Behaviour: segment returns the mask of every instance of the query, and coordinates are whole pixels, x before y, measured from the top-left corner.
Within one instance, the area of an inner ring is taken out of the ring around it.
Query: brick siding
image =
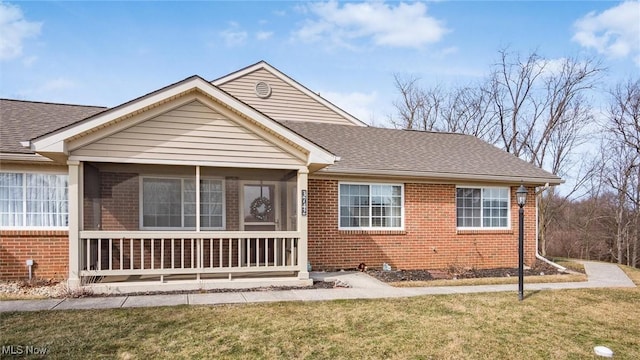
[[[309,179],[308,220],[309,258],[314,270],[355,268],[362,262],[371,267],[381,267],[383,262],[400,269],[436,269],[454,266],[484,268],[517,266],[518,207],[515,201],[515,187],[511,187],[511,230],[456,230],[455,185],[404,183],[405,229],[400,231],[351,231],[338,229],[338,180]],[[28,275],[25,263],[28,258],[35,261],[34,276],[41,278],[65,278],[68,273],[68,235],[66,231],[1,231],[0,236],[0,279],[25,279]],[[139,182],[137,174],[121,173],[101,173],[100,193],[102,230],[139,230]],[[525,212],[525,261],[528,265],[535,261],[535,203],[531,189]],[[238,187],[236,179],[226,178],[227,230],[238,230],[238,214],[237,206],[229,206],[238,202]],[[136,249],[134,253],[135,263],[139,263],[140,255]],[[128,250],[128,243],[123,247]]]
[[[355,268],[363,262],[370,267],[381,267],[384,262],[401,269],[437,269],[455,266],[482,268],[516,267],[518,259],[518,207],[515,201],[515,187],[511,187],[511,230],[456,230],[456,185],[423,184],[409,183],[404,184],[405,198],[405,228],[401,231],[347,231],[338,229],[338,180],[309,179],[308,237],[309,241],[309,259],[314,270],[327,269],[346,269]],[[530,188],[528,201],[525,207],[525,263],[530,264],[535,261],[535,202]]]
[[[68,275],[68,231],[1,230],[0,235],[0,280],[28,280],[28,268],[25,260],[34,259],[33,278],[44,279],[65,279]]]
[[[101,204],[101,229],[112,231],[132,231],[139,230],[139,181],[138,174],[132,173],[119,173],[101,172],[100,175],[101,182],[100,186]]]

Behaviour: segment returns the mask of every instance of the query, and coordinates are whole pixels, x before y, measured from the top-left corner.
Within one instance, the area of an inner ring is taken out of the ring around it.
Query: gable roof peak
[[[320,94],[313,91],[270,64],[264,60],[261,60],[253,64],[211,81],[212,84],[219,87],[259,70],[264,70],[268,72],[285,83],[306,95],[313,100],[349,122],[353,125],[365,127],[369,127],[367,124],[331,102],[320,95]]]

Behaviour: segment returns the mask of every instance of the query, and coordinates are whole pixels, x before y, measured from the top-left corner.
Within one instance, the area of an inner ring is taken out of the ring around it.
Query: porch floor
[[[158,275],[126,275],[104,276],[99,276],[86,284],[109,283],[134,282],[158,282],[187,281],[191,280],[198,281],[197,275],[187,274],[177,274],[175,275],[166,275],[162,277]],[[283,278],[288,277],[290,278],[297,276],[297,272],[286,271],[280,272],[270,272],[233,273],[230,280],[241,279]],[[200,274],[200,280],[228,280],[230,279],[228,274],[215,273],[213,274]]]
[[[199,279],[194,275],[189,274],[169,275],[162,277],[155,275],[139,275],[99,276],[85,282],[84,287],[97,294],[125,294],[151,292],[166,292],[223,289],[242,289],[276,287],[304,287],[313,285],[313,279],[298,279],[298,273],[291,271],[267,272],[232,273],[230,278],[228,274],[201,274]]]

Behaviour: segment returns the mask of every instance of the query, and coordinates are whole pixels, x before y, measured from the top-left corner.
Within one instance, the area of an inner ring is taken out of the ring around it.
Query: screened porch
[[[299,221],[306,212],[306,170],[254,169],[103,163],[87,163],[79,165],[82,211],[78,235],[78,276],[81,284],[112,283],[138,281],[167,283],[173,280],[230,280],[255,277],[308,277],[306,257],[306,237],[301,230],[307,227]]]

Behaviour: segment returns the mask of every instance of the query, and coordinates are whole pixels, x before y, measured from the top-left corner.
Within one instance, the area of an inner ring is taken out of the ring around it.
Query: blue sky
[[[393,85],[393,73],[411,74],[420,77],[425,85],[467,83],[481,79],[497,59],[497,50],[506,46],[525,54],[533,50],[550,59],[572,56],[598,56],[609,69],[604,83],[612,83],[640,73],[640,3],[604,1],[546,1],[340,2],[257,1],[218,2],[0,2],[0,97],[67,103],[114,106],[194,74],[212,80],[258,61],[264,60],[363,120],[383,125],[394,110],[392,103],[398,98]]]

